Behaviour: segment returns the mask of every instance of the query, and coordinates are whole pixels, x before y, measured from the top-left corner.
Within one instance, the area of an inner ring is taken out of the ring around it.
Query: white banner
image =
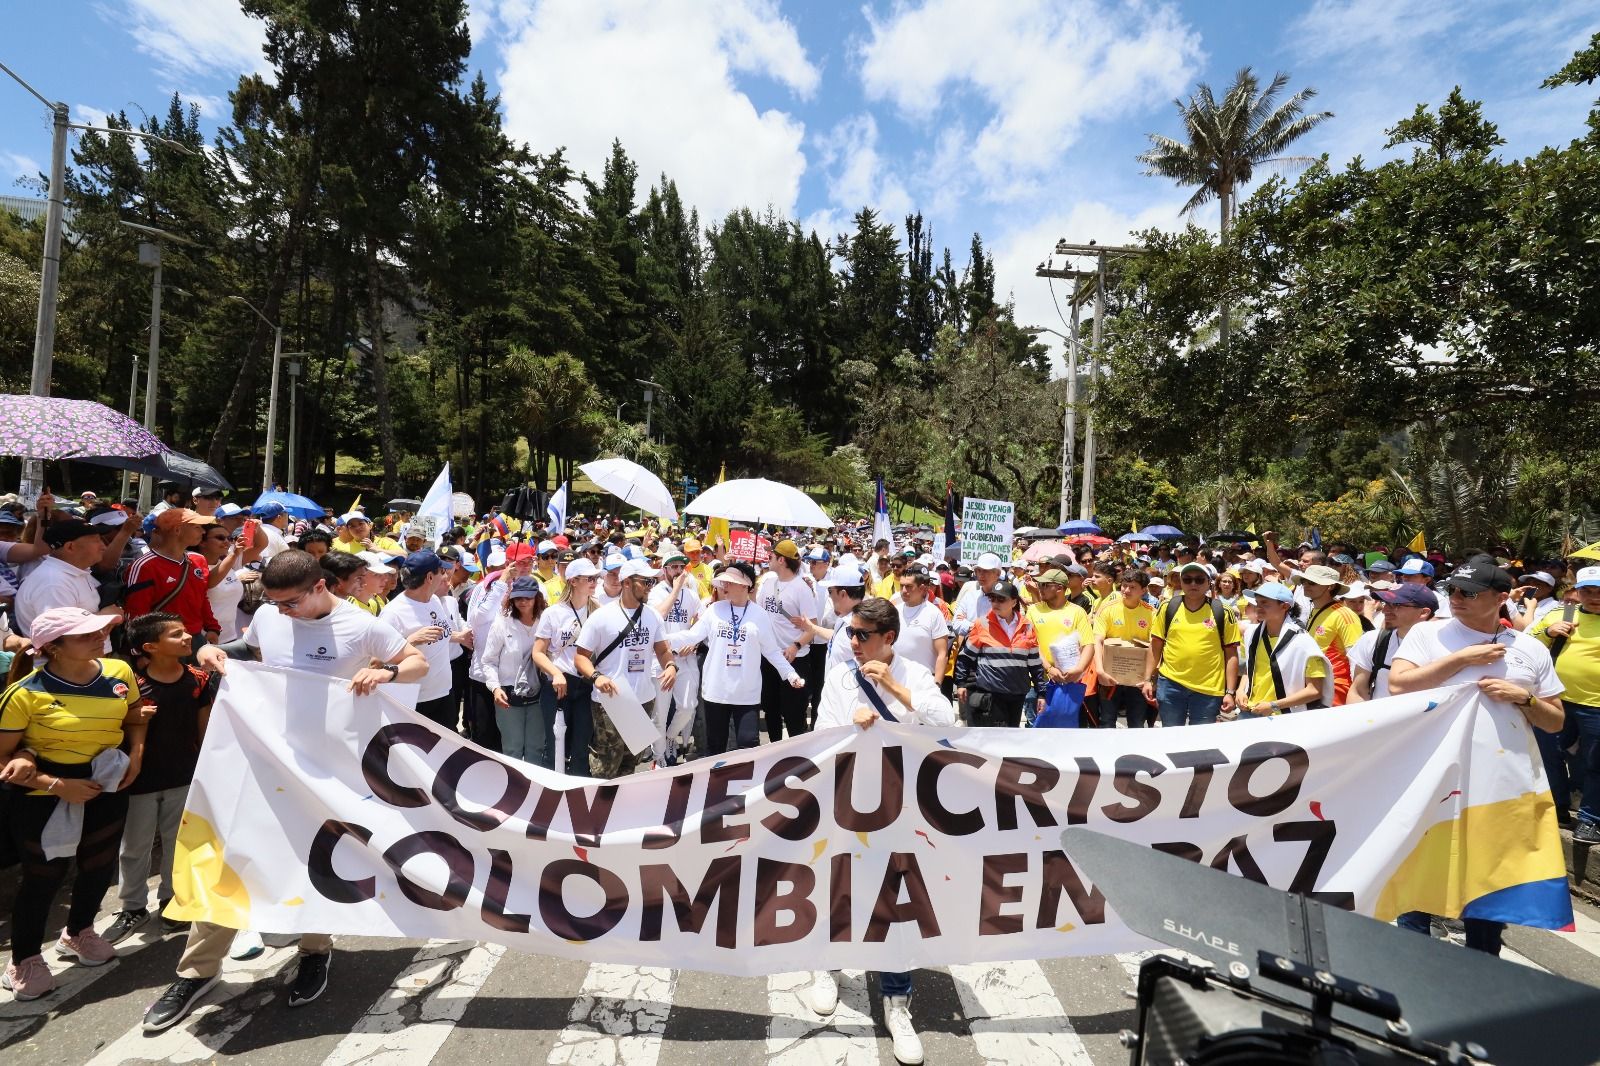
[[[960,563],[971,566],[983,553],[992,552],[999,556],[1003,564],[1010,564],[1015,512],[1014,504],[1009,501],[986,500],[968,497],[963,501],[962,522],[960,533]]]
[[[233,662],[213,712],[176,851],[176,899],[166,914],[275,933],[308,932],[496,941],[531,953],[752,975],[826,967],[901,970],[924,965],[1106,953],[1150,946],[1126,928],[1060,849],[1061,829],[1084,824],[1289,890],[1308,892],[1386,919],[1409,908],[1559,927],[1571,921],[1560,844],[1533,737],[1521,714],[1463,687],[1286,716],[1161,731],[946,729],[889,725],[831,730],[608,783],[570,778],[491,754],[377,694],[354,699],[339,681]]]

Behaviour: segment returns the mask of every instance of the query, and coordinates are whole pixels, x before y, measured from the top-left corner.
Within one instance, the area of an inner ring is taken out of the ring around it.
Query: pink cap
[[[81,634],[100,633],[111,627],[117,620],[112,616],[93,614],[79,607],[58,607],[41,612],[31,623],[30,642],[35,649],[42,648],[65,636]]]

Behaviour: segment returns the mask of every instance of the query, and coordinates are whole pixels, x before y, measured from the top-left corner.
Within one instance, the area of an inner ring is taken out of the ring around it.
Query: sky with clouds
[[[1222,90],[1240,67],[1291,74],[1291,88],[1316,87],[1316,106],[1336,115],[1301,143],[1304,154],[1382,160],[1383,129],[1422,102],[1437,103],[1457,84],[1484,104],[1516,155],[1579,135],[1594,93],[1538,88],[1600,25],[1595,0],[1209,0],[1190,3],[1114,0],[469,0],[473,50],[469,73],[481,70],[502,101],[509,134],[542,152],[564,145],[578,168],[597,172],[613,138],[620,139],[647,182],[666,172],[708,223],[736,206],[770,207],[830,236],[866,204],[895,221],[918,209],[963,264],[972,232],[981,232],[1023,322],[1060,327],[1051,292],[1032,272],[1060,238],[1114,242],[1145,226],[1179,227],[1187,193],[1143,173],[1135,159],[1150,132],[1179,133],[1172,101],[1203,80]],[[226,113],[228,93],[242,70],[264,69],[261,28],[230,0],[56,0],[8,21],[0,59],[84,121],[115,111],[160,111],[174,90],[201,105],[208,126]],[[49,153],[49,115],[19,87],[3,80],[0,96],[0,193],[27,195],[17,180],[38,174]],[[1214,209],[1196,219],[1214,227]]]

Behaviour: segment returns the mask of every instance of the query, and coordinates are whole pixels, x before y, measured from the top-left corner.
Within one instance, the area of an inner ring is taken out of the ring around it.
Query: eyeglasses
[[[1200,585],[1209,584],[1209,579],[1205,577],[1196,575],[1197,576],[1185,576],[1180,579],[1181,583],[1187,585],[1191,584]]]
[[[278,599],[268,596],[264,596],[265,602],[281,611],[297,609],[305,599],[316,592],[323,585],[320,578],[315,584],[303,591],[300,595],[285,599]],[[361,576],[366,577],[365,572]]]
[[[869,637],[879,634],[881,631],[873,629],[864,629],[851,626],[847,626],[845,630],[848,638],[853,642],[858,641],[864,641]]]

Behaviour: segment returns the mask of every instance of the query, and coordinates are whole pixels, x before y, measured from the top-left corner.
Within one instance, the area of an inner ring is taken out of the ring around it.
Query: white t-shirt
[[[797,575],[786,581],[781,579],[775,571],[769,571],[760,581],[755,603],[767,616],[773,632],[781,647],[787,647],[799,641],[801,631],[790,621],[790,617],[813,617],[816,610],[814,588],[807,578]],[[800,645],[797,659],[806,655],[810,649],[810,642],[806,641]]]
[[[922,665],[937,676],[942,665],[934,662],[934,640],[950,636],[948,624],[941,610],[931,602],[925,601],[916,607],[899,606],[901,627],[899,635],[894,645],[896,656],[904,656]]]
[[[1565,688],[1557,676],[1548,650],[1539,640],[1524,633],[1501,627],[1493,634],[1478,632],[1453,619],[1418,623],[1406,636],[1393,660],[1403,660],[1418,665],[1425,665],[1470,646],[1494,643],[1508,648],[1503,658],[1487,665],[1462,667],[1443,682],[1447,684],[1461,684],[1485,678],[1503,678],[1527,689],[1540,698],[1559,696]]]
[[[220,628],[219,642],[229,642],[238,638],[240,629],[238,608],[244,593],[244,586],[238,575],[238,566],[232,566],[218,584],[207,588],[207,597]]]
[[[648,705],[656,695],[656,684],[652,665],[656,660],[654,644],[662,639],[663,623],[659,614],[647,605],[640,608],[639,624],[602,660],[594,663],[597,673],[605,675],[616,683],[627,685],[642,704]],[[632,612],[624,610],[620,600],[596,610],[585,624],[578,638],[578,646],[594,654],[604,651],[626,628]]]
[[[46,610],[59,607],[76,606],[93,613],[100,609],[98,585],[90,573],[48,554],[41,559],[28,576],[14,602],[14,618],[19,632],[28,636],[33,619]]]
[[[823,588],[819,581],[815,590],[815,611],[810,617],[819,625],[829,629],[830,625],[826,620],[832,612],[831,599],[828,590]],[[824,645],[828,643],[828,637],[813,636],[811,643],[815,645]],[[813,647],[813,651],[821,652],[821,648]]]
[[[675,652],[704,641],[707,649],[700,690],[708,701],[737,706],[752,706],[760,703],[762,678],[759,662],[764,657],[786,682],[798,674],[783,655],[784,647],[774,636],[768,616],[752,602],[736,609],[726,601],[718,601],[705,611],[695,625],[670,638],[669,643]]]
[[[577,675],[575,659],[578,638],[584,624],[594,609],[590,604],[580,608],[573,607],[570,602],[559,602],[548,607],[542,614],[535,632],[535,639],[547,640],[547,655],[564,674]]]
[[[316,620],[291,619],[269,604],[263,604],[255,613],[245,636],[246,644],[260,651],[262,663],[272,666],[297,669],[332,677],[350,678],[373,661],[392,662],[405,652],[405,639],[377,618],[341,599],[330,613]]]
[[[452,612],[440,597],[419,601],[402,593],[389,601],[378,617],[403,637],[421,628],[437,625],[445,632],[438,640],[420,646],[428,666],[427,674],[420,682],[419,700],[425,702],[449,695],[453,681],[450,663]]]
[[[290,547],[284,534],[274,525],[268,522],[263,522],[260,527],[264,534],[267,542],[260,555],[260,561],[264,564],[283,551],[288,550]]]
[[[695,623],[702,611],[702,603],[698,595],[693,591],[696,583],[690,576],[674,601],[670,583],[658,583],[650,592],[648,603],[662,618],[664,625],[664,633],[669,635],[684,631]]]
[[[1365,632],[1352,648],[1349,656],[1353,672],[1357,670],[1367,670],[1372,676],[1369,685],[1369,699],[1380,699],[1390,695],[1389,678],[1393,664],[1403,643],[1403,638],[1391,632],[1383,665],[1385,669],[1374,671],[1377,642],[1387,630],[1380,628]],[[1424,622],[1417,625],[1428,624]]]

